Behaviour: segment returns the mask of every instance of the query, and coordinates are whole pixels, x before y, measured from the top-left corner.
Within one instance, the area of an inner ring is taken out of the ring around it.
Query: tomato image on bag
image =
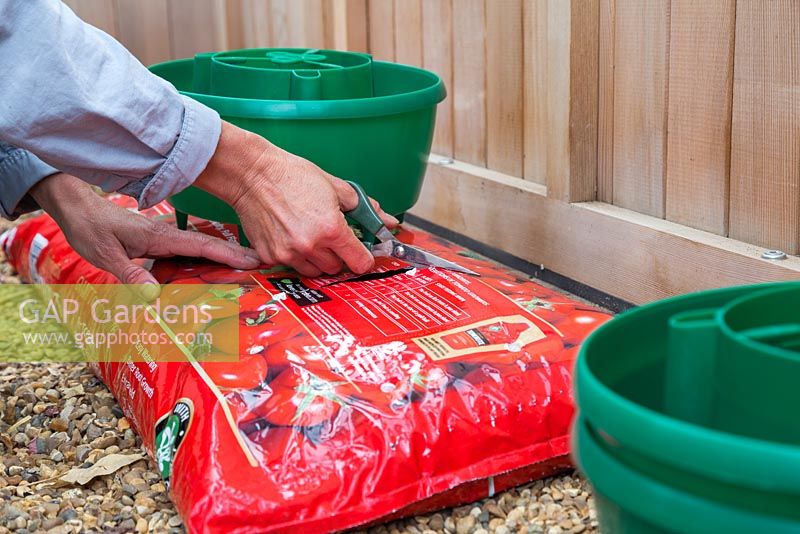
[[[231,311],[230,316],[205,327],[215,340],[207,355],[235,355],[232,361],[125,363],[105,362],[94,365],[98,375],[111,389],[153,458],[188,529],[193,532],[323,532],[345,529],[480,499],[513,485],[568,467],[568,434],[573,413],[572,366],[582,339],[609,317],[442,239],[418,230],[402,229],[397,238],[480,273],[480,278],[438,269],[412,269],[398,260],[378,258],[374,275],[358,277],[348,274],[309,279],[278,267],[241,271],[199,260],[169,259],[156,261],[151,270],[168,293],[186,284],[237,284],[240,289],[188,300]],[[1,241],[13,264],[26,280],[48,283],[115,282],[112,276],[89,265],[71,249],[51,218],[43,215],[26,221]],[[234,231],[193,219],[193,227],[216,237],[234,236]],[[163,217],[172,208],[160,204],[144,214]],[[115,195],[112,200],[128,208],[135,203]],[[224,334],[238,328],[238,345]],[[140,383],[152,389],[147,396]]]

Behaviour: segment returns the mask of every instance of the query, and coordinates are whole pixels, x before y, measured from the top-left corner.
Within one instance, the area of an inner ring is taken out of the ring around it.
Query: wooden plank
[[[614,99],[614,70],[615,62],[614,53],[615,31],[615,0],[600,0],[599,7],[598,89],[598,142],[597,163],[597,199],[609,203],[613,202],[613,173]]]
[[[486,15],[487,35],[486,39],[487,87],[487,167],[518,177],[523,175],[523,73],[522,0],[493,0],[486,3]]]
[[[657,217],[664,217],[664,188],[665,168],[669,15],[669,0],[657,0],[645,2],[637,0],[616,0],[616,8],[614,94],[614,175],[613,194],[614,204]]]
[[[325,47],[341,50],[364,52],[369,51],[368,34],[368,25],[367,0],[325,0],[324,8],[325,12]]]
[[[226,49],[236,49],[245,48],[245,32],[244,28],[245,24],[245,0],[226,0],[225,4],[226,44]]]
[[[548,85],[549,129],[552,133],[549,138],[547,173],[548,196],[569,202],[594,200],[596,195],[597,139],[597,86],[598,0],[573,0],[569,2],[551,0],[548,12]]]
[[[459,160],[482,166],[486,166],[486,48],[485,0],[456,0],[457,4],[453,10],[453,82],[452,86],[454,155]]]
[[[291,18],[292,30],[297,32],[297,39],[293,46],[312,48],[325,48],[324,15],[324,9],[323,0],[296,0],[292,3]]]
[[[729,191],[730,150],[735,0],[717,0],[713,2],[697,2],[693,0],[671,0],[669,60],[668,146],[666,169],[666,219],[721,235],[727,235]]]
[[[453,99],[452,94],[453,72],[453,26],[452,0],[426,0],[422,5],[423,41],[423,67],[439,75],[450,93],[444,101],[438,105],[435,132],[433,142],[433,150],[438,153],[450,157],[454,155],[453,134]]]
[[[394,18],[394,0],[369,0],[368,7],[369,31],[369,51],[376,60],[387,61],[395,61]]]
[[[116,8],[118,15],[118,38],[143,64],[147,65],[171,59],[169,18],[167,4],[162,1],[116,0]]]
[[[569,2],[558,0],[541,1],[524,5],[525,42],[524,125],[524,179],[547,184],[549,195],[564,201],[594,200],[596,188],[597,143],[597,74],[598,8],[597,0],[577,0]]]
[[[280,47],[323,48],[325,44],[324,15],[323,0],[271,0],[270,4],[271,46]]]
[[[547,197],[541,185],[457,161],[450,166],[431,165],[418,203],[411,212],[424,219],[620,298],[638,304],[688,292],[740,284],[800,279],[800,257],[774,262],[760,259],[761,248],[720,236],[599,202],[569,204]]]
[[[223,0],[169,0],[168,6],[169,20],[169,30],[172,54],[174,58],[192,57],[195,53],[214,51],[224,49],[226,44],[225,10]]]
[[[800,66],[800,3],[792,0],[765,2],[750,0],[739,0],[737,4],[734,70],[731,170],[730,235],[735,238],[794,254],[799,252],[800,229],[798,225],[800,202]]]
[[[559,187],[553,187],[552,181],[548,179],[548,188],[552,189],[551,196],[570,202],[595,200],[597,188],[597,127],[598,105],[598,58],[599,28],[599,0],[572,0],[570,6],[569,75],[568,137],[566,143],[568,150],[568,178],[560,180]],[[557,180],[558,173],[548,173]]]
[[[569,80],[563,85],[564,72],[569,77],[569,65],[561,66],[570,60],[568,50],[549,47],[548,14],[552,2],[546,0],[537,2],[525,2],[523,7],[524,47],[524,81],[523,85],[524,113],[523,128],[524,156],[523,174],[525,179],[542,184],[547,183],[549,156],[553,138],[561,138],[566,132],[552,132],[551,118],[558,113],[551,113],[551,100],[554,96],[556,105],[560,100],[568,100],[565,96],[569,86]],[[558,86],[561,92],[548,90],[551,85]],[[563,38],[563,33],[554,32],[555,36]],[[557,76],[551,79],[551,68]],[[554,4],[553,8],[558,11],[560,7]],[[568,33],[565,41],[570,42]]]
[[[293,0],[269,0],[270,47],[287,47],[291,46],[291,33],[289,24],[290,6]]]
[[[263,48],[271,46],[271,5],[269,0],[238,0],[241,4],[241,9],[237,16],[241,22],[240,30],[241,34],[237,36],[232,32],[236,30],[229,29],[229,48]],[[232,17],[234,15],[229,11]]]
[[[417,66],[422,66],[422,17],[421,0],[395,0],[394,5],[394,17],[395,61],[399,63]]]
[[[64,0],[64,3],[68,5],[82,20],[102,30],[112,36],[117,37],[117,16],[114,3],[107,0]]]

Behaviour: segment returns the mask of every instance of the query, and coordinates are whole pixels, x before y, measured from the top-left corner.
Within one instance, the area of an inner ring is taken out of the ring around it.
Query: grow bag
[[[239,362],[98,363],[95,371],[111,389],[168,483],[170,495],[189,529],[194,532],[321,531],[338,530],[485,498],[502,489],[569,467],[568,432],[573,414],[572,365],[583,337],[609,317],[423,231],[403,229],[398,237],[482,274],[480,278],[434,269],[410,270],[398,260],[379,259],[375,277],[304,279],[290,272],[267,269],[244,272],[210,263],[173,259],[156,262],[151,270],[162,283],[240,283]],[[25,222],[2,239],[11,262],[24,279],[52,283],[115,283],[113,277],[80,259],[48,216],[41,216]],[[197,230],[235,240],[236,228],[194,219]],[[171,207],[163,203],[145,212],[150,217],[173,218]],[[115,202],[131,207],[131,200],[113,196]]]

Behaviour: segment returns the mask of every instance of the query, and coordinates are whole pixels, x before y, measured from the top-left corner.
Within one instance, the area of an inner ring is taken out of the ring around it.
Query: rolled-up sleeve
[[[0,141],[0,215],[8,219],[13,219],[25,212],[39,208],[27,193],[33,186],[46,177],[59,171],[42,161],[33,154],[23,149],[4,143]]]
[[[172,85],[152,74],[120,44],[107,34],[83,22],[59,0],[0,0],[0,139],[31,152],[53,167],[79,177],[108,191],[119,191],[138,198],[141,209],[148,207],[190,185],[206,166],[216,148],[222,122],[215,111],[179,94]]]

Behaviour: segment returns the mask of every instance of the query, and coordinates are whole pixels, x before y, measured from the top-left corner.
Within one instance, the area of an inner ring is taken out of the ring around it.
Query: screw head
[[[778,250],[767,250],[762,253],[761,258],[768,260],[783,260],[787,258],[787,254],[785,252]]]
[[[406,254],[406,250],[404,246],[400,245],[399,245],[395,247],[393,255],[398,258],[404,258]]]

